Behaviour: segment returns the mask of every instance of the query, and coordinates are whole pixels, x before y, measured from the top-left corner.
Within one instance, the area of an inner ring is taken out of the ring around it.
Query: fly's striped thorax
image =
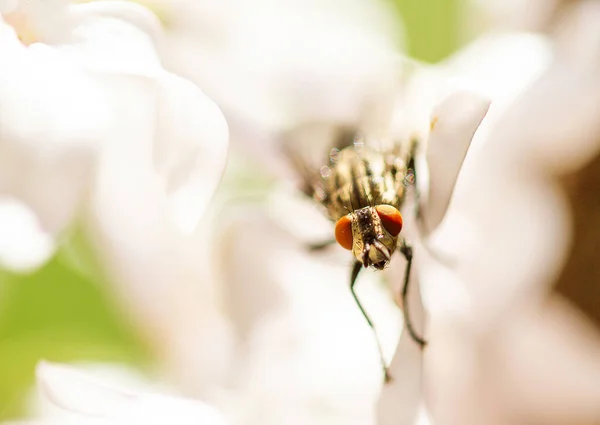
[[[365,207],[385,204],[392,205],[399,210],[404,200],[407,181],[407,165],[409,161],[411,152],[407,145],[403,150],[401,145],[393,152],[381,152],[365,147],[357,148],[351,146],[331,155],[331,164],[321,169],[323,196],[320,200],[327,209],[330,219],[335,221],[346,214]]]

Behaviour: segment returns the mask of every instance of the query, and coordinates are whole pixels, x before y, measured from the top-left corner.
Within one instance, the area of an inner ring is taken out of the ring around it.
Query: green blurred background
[[[55,361],[120,361],[142,368],[152,363],[151,354],[116,307],[108,290],[109,286],[94,263],[94,256],[80,229],[75,226],[65,237],[65,244],[44,267],[31,274],[16,274],[0,269],[0,420],[18,416],[24,413],[25,397],[34,381],[34,367],[40,359]],[[427,62],[436,62],[450,54],[466,41],[462,21],[464,2],[457,0],[393,0],[406,29],[408,55]]]

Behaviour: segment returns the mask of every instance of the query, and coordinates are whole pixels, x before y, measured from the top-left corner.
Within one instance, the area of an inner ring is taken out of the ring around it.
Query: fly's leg
[[[426,341],[420,336],[416,332],[413,327],[409,312],[408,293],[410,278],[410,273],[412,264],[413,252],[412,248],[403,238],[399,248],[399,249],[406,259],[407,260],[402,291],[403,315],[405,324],[409,334],[413,340],[423,348],[426,344]]]
[[[407,169],[412,171],[414,178],[412,182],[414,198],[414,211],[415,217],[418,223],[423,227],[424,223],[422,214],[420,206],[420,191],[418,188],[417,181],[418,177],[416,167],[416,157],[419,144],[418,139],[413,139],[412,142],[410,157],[407,165]]]
[[[384,378],[386,383],[391,382],[391,376],[386,365],[380,343],[374,326],[372,322],[362,306],[354,290],[354,286],[360,271],[363,265],[360,262],[356,261],[353,266],[351,274],[350,288],[355,301],[364,317],[371,328],[373,332],[376,342],[380,358],[380,362],[384,373]]]

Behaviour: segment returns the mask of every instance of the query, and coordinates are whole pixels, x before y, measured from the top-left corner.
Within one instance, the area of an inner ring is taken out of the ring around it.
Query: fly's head
[[[356,260],[362,263],[365,268],[371,266],[378,270],[385,268],[388,264],[397,246],[398,236],[402,228],[403,221],[400,213],[395,207],[388,205],[379,205],[374,207],[367,207],[356,210],[342,217],[337,221],[335,229],[336,240],[343,248],[351,250]]]

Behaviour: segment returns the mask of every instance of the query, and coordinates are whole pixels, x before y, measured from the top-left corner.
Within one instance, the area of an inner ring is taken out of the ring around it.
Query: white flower
[[[43,0],[24,1],[15,13],[23,13],[27,24],[38,41],[28,46],[22,45],[12,27],[0,20],[0,41],[3,57],[0,73],[0,193],[18,199],[33,211],[47,234],[57,237],[76,217],[82,221],[122,304],[148,340],[171,365],[179,363],[172,358],[194,355],[181,350],[182,340],[205,346],[205,339],[227,339],[227,332],[205,273],[205,259],[198,261],[202,245],[192,235],[218,183],[225,164],[228,142],[227,125],[218,107],[190,82],[165,70],[160,63],[155,46],[161,36],[161,29],[155,17],[142,7],[131,3],[110,1],[70,6]],[[222,362],[227,357],[218,344],[213,344],[216,357]],[[40,15],[48,6],[53,8],[40,25]],[[194,371],[187,371],[188,378],[201,383],[211,381],[191,377]],[[213,365],[209,372],[218,375],[225,372]]]
[[[225,231],[218,242],[215,257],[220,259],[222,280],[227,290],[232,320],[245,343],[238,351],[241,372],[236,375],[236,393],[225,404],[233,404],[244,423],[301,423],[309,422],[370,423],[375,413],[374,406],[382,382],[378,357],[372,334],[352,299],[348,286],[349,270],[347,252],[306,253],[306,244],[331,238],[332,226],[309,201],[304,202],[285,195],[290,188],[284,187],[268,195],[266,203],[232,212],[233,200],[224,205],[218,220]],[[498,101],[489,112],[497,116],[546,65],[548,54],[545,40],[532,36],[507,35],[480,40],[436,68],[426,68],[411,79],[406,92],[400,93],[402,112],[411,111],[415,120],[395,122],[391,131],[408,135],[415,132],[427,140],[432,116],[435,124],[427,145],[431,183],[424,182],[423,206],[429,229],[433,232],[444,216],[463,159],[473,135],[490,105],[487,99],[475,93],[500,74],[512,77],[487,94]],[[397,412],[402,411],[407,424],[416,417],[421,397],[421,350],[404,333],[394,363],[393,383],[387,386],[379,407],[382,420],[401,424]],[[358,294],[374,321],[386,355],[392,353],[402,321],[388,291],[378,284],[382,275],[363,273],[358,284]],[[336,121],[293,133],[301,144],[306,140],[321,151],[331,136],[331,128],[340,123]],[[411,314],[419,329],[424,329],[418,285],[412,284]],[[405,263],[398,258],[392,286],[397,297]],[[462,81],[447,81],[466,74],[478,76],[467,84]],[[418,244],[420,237],[413,224],[410,239]],[[479,73],[473,69],[474,63],[480,64]],[[413,219],[407,210],[407,224]]]
[[[331,225],[313,205],[284,196],[286,188],[270,195],[263,214],[252,208],[219,216],[226,230],[217,246],[217,256],[221,258],[223,282],[228,290],[233,320],[246,343],[239,352],[241,359],[240,372],[237,377],[237,400],[243,423],[258,421],[265,424],[288,423],[371,423],[375,413],[374,408],[382,380],[380,365],[373,335],[352,298],[348,285],[349,274],[348,257],[337,251],[321,259],[298,241],[309,242],[330,237]],[[444,156],[444,174],[432,174],[432,191],[425,212],[434,228],[443,216],[453,184],[474,131],[486,112],[490,102],[472,93],[457,92],[436,108],[437,123],[431,138],[430,155]],[[400,315],[389,292],[378,284],[381,275],[365,272],[359,281],[358,294],[376,324],[377,332],[387,355],[391,352],[399,331]],[[420,398],[420,371],[408,357],[420,362],[421,350],[406,336],[405,349],[400,356],[411,369],[393,376],[394,382],[405,388],[401,400],[413,409],[407,414],[414,417]],[[422,314],[414,303],[412,316],[419,324]],[[419,297],[418,288],[413,284],[413,295]],[[312,241],[305,230],[312,226]],[[394,409],[400,403],[395,398]],[[399,259],[396,264],[405,266]]]
[[[15,422],[15,425],[28,423],[37,425],[64,424],[100,424],[104,425],[163,424],[183,425],[187,424],[224,425],[227,421],[212,407],[202,402],[158,394],[114,388],[103,382],[86,375],[70,367],[42,362],[37,367],[37,381],[43,397],[49,400],[58,408],[50,417],[35,419],[30,422]]]
[[[446,219],[438,231],[435,245],[452,259],[452,265],[443,264],[423,252],[417,261],[425,301],[431,316],[423,367],[426,402],[434,422],[452,424],[597,423],[600,402],[599,364],[600,339],[581,316],[551,289],[566,261],[572,232],[567,201],[555,178],[580,168],[598,153],[600,98],[599,58],[600,42],[600,9],[596,2],[583,2],[562,21],[552,65],[516,99],[495,122],[477,151],[468,156]],[[380,424],[399,423],[406,413],[397,408],[402,401],[397,393],[380,417]],[[418,363],[405,365],[399,351],[394,363],[397,373]]]
[[[260,401],[279,381],[263,371],[279,362],[293,362],[291,366],[279,366],[289,373],[275,372],[283,380],[276,392],[281,410],[295,412],[301,409],[313,421],[364,422],[373,412],[373,404],[381,383],[380,367],[371,332],[351,297],[348,285],[349,272],[346,253],[335,252],[330,255],[306,253],[306,246],[294,241],[294,236],[305,244],[326,239],[332,234],[331,224],[321,217],[315,207],[284,199],[279,191],[271,195],[267,204],[268,216],[245,210],[229,229],[218,255],[224,258],[225,282],[231,294],[233,319],[248,341],[247,356],[254,360],[243,363],[251,380],[242,396],[247,404],[260,411]],[[392,129],[397,134],[420,134],[427,148],[427,161],[430,174],[420,174],[423,208],[429,232],[435,236],[435,230],[444,217],[464,157],[474,133],[489,108],[489,100],[473,91],[483,88],[500,73],[511,79],[485,93],[499,102],[490,108],[487,127],[492,126],[495,119],[548,63],[547,43],[542,39],[531,36],[508,35],[479,41],[437,67],[424,69],[410,81],[407,92],[400,94],[402,113],[414,107],[412,123],[401,120],[393,124]],[[421,373],[422,352],[409,336],[403,333],[393,363],[393,382],[385,387],[379,407],[379,417],[382,423],[411,423],[417,415],[422,396]],[[399,315],[390,301],[390,294],[377,285],[382,275],[366,273],[360,277],[358,293],[374,321],[386,354],[391,353],[399,330]],[[299,131],[298,142],[306,139],[315,146],[326,146],[332,125],[324,124],[322,131]],[[316,361],[297,353],[276,351],[276,347],[294,346],[304,347],[318,344],[320,352],[332,354]],[[411,314],[419,329],[425,329],[417,280],[411,286]],[[312,376],[318,376],[321,398],[321,403],[332,406],[327,417],[316,406],[301,404],[315,392]],[[408,207],[406,221],[409,238],[416,246],[418,257],[423,250],[419,243],[428,233],[418,233]],[[389,280],[396,299],[405,263],[399,258],[393,265]],[[451,78],[466,75],[477,75],[467,83]],[[273,329],[274,323],[287,322],[288,326],[278,332]],[[480,73],[472,69],[475,55],[479,57]],[[293,421],[293,413],[281,421]],[[428,78],[427,92],[415,90],[425,87]]]

